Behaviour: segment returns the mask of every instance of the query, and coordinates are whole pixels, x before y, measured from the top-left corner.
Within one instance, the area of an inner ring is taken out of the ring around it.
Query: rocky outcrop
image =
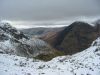
[[[96,22],[95,26],[94,27],[87,23],[79,21],[75,22],[70,25],[63,30],[57,33],[56,34],[52,32],[52,35],[48,34],[41,38],[51,44],[53,47],[59,50],[63,51],[67,54],[70,55],[68,54],[73,54],[81,51],[89,47],[94,40],[100,35],[100,31],[99,27],[100,29],[99,25],[100,26],[99,22]],[[53,44],[51,43],[52,41],[53,43]]]

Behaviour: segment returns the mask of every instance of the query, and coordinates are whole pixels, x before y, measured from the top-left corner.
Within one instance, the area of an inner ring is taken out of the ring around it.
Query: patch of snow
[[[100,75],[100,38],[97,39],[97,40],[92,43],[96,42],[99,44],[93,45],[87,49],[79,53],[75,54],[71,56],[60,56],[55,58],[50,61],[46,62],[41,61],[30,58],[20,57],[15,55],[1,54],[0,55],[0,75],[67,75],[65,74],[70,75]]]

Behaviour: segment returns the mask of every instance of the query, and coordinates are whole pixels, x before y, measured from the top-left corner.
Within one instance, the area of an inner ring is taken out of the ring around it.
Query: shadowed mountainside
[[[87,23],[79,21],[75,22],[70,25],[63,30],[58,32],[50,32],[46,35],[40,38],[42,39],[50,44],[55,48],[59,50],[63,51],[67,54],[73,54],[81,51],[89,47],[94,40],[100,35],[100,24],[98,20],[97,22],[96,20],[95,25],[94,27],[90,25]]]

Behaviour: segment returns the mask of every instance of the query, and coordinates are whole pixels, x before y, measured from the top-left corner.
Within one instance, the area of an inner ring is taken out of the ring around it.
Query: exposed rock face
[[[100,35],[100,26],[99,28],[100,24],[99,25],[97,21],[96,24],[96,26],[94,27],[88,24],[88,23],[78,21],[71,24],[71,25],[67,27],[63,30],[55,34],[55,33],[51,35],[47,34],[51,37],[45,37],[48,35],[45,35],[42,39],[46,41],[52,45],[54,47],[65,52],[67,54],[73,54],[81,51],[89,47],[94,40]],[[50,43],[52,42],[55,44]]]
[[[28,37],[23,34],[24,33],[17,31],[19,30],[15,30],[17,29],[13,27],[8,23],[0,23],[0,48],[2,51],[2,53],[17,54],[16,53],[17,50],[14,48],[17,48],[13,46],[13,43],[19,43],[20,40],[24,40],[24,39],[28,40]]]
[[[41,54],[44,55],[48,55],[50,54],[54,56],[52,58],[51,59],[56,56],[54,55],[56,54],[57,56],[57,51],[55,50],[49,45],[45,42],[39,39],[35,38],[30,38],[26,36],[26,35],[19,31],[15,28],[13,27],[8,23],[0,23],[0,53],[15,54],[20,56],[31,57],[35,57]]]
[[[15,28],[13,27],[8,23],[1,23],[0,25],[0,29],[4,32],[10,35],[19,40],[20,39],[24,39],[22,38],[28,39],[28,37],[23,34],[23,33],[19,31]]]

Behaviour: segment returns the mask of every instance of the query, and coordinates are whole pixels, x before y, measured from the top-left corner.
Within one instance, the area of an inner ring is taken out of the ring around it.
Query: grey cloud
[[[98,0],[0,0],[0,17],[1,19],[16,20],[22,20],[37,21],[55,20],[62,20],[63,18],[67,18],[75,16],[91,16],[100,15],[100,1]]]

